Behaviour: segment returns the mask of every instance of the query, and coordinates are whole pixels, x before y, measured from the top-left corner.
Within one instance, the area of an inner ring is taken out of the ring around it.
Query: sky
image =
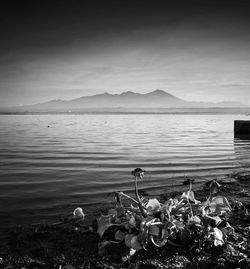
[[[80,1],[74,0],[69,1],[45,0],[21,1],[5,0],[1,2],[0,15],[0,106],[10,106],[40,103],[55,99],[70,99],[107,92],[112,93],[120,93],[127,91],[146,93],[157,89],[161,89],[188,101],[204,101],[208,102],[235,101],[250,105],[250,3],[246,0],[178,0],[173,1],[147,0]]]

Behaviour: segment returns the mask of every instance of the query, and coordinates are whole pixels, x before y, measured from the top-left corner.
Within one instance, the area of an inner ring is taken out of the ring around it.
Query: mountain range
[[[57,113],[80,112],[95,112],[108,111],[112,112],[119,111],[146,111],[170,109],[206,108],[240,108],[245,107],[243,104],[235,102],[223,102],[219,103],[203,102],[194,102],[186,101],[162,90],[157,89],[157,90],[144,94],[137,93],[130,91],[124,92],[120,94],[112,94],[105,92],[106,93],[90,96],[85,96],[70,100],[59,100],[61,99],[52,100],[48,102],[31,105],[12,107],[0,109],[0,112],[6,112],[21,113],[25,112],[29,113]]]

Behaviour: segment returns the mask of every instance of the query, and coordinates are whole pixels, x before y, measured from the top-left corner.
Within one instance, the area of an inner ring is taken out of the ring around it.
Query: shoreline
[[[143,115],[159,115],[197,115],[195,114],[204,115],[236,115],[238,114],[248,116],[250,115],[250,107],[189,107],[182,107],[157,108],[153,107],[139,108],[134,108],[116,107],[118,108],[98,107],[88,108],[53,110],[55,109],[42,110],[44,109],[25,109],[21,107],[15,109],[5,107],[7,108],[0,108],[0,115],[127,115],[136,115],[134,114]]]
[[[159,249],[150,247],[148,251],[142,250],[137,253],[130,261],[122,262],[122,256],[127,253],[128,249],[125,245],[117,245],[108,247],[104,255],[100,255],[98,247],[100,243],[100,237],[95,231],[97,230],[96,221],[87,226],[76,221],[72,218],[67,218],[51,225],[42,224],[38,225],[20,226],[11,229],[5,239],[0,242],[0,268],[65,268],[69,269],[82,268],[142,268],[197,268],[202,265],[205,268],[211,268],[210,266],[217,268],[224,268],[218,265],[220,257],[216,259],[210,259],[215,255],[214,250],[203,253],[197,253],[198,258],[200,255],[201,261],[191,259],[194,253],[190,253],[181,248],[176,248],[169,246]],[[226,176],[218,181],[222,186],[220,193],[226,196],[231,206],[238,201],[243,204],[246,210],[250,211],[250,172],[242,172],[240,173]],[[236,257],[231,259],[230,267],[225,268],[247,268],[250,264],[250,216],[237,211],[231,221],[238,233],[247,236],[247,248],[243,252],[247,257],[241,265],[237,264],[240,259]],[[209,191],[208,184],[205,183],[201,188],[194,191],[196,199],[203,200],[208,196]],[[161,193],[158,201],[163,202],[170,198],[178,194],[178,192],[172,193]],[[110,230],[111,234],[107,233],[106,237],[113,236]],[[189,186],[184,186],[187,190]],[[178,263],[180,267],[176,267]]]

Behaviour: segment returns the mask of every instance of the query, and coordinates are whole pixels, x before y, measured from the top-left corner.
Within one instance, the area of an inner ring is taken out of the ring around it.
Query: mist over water
[[[129,192],[133,192],[133,178],[130,172],[137,167],[143,167],[147,172],[145,178],[138,187],[150,193],[160,193],[182,185],[183,177],[188,176],[194,177],[197,183],[222,175],[231,173],[240,169],[249,169],[250,165],[249,155],[250,149],[250,140],[234,139],[233,128],[233,120],[248,118],[241,115],[0,115],[0,215],[2,227],[17,224],[25,224],[50,220],[57,221],[58,216],[65,216],[77,206],[82,206],[85,212],[89,213],[100,206],[113,200],[112,192],[120,190]]]

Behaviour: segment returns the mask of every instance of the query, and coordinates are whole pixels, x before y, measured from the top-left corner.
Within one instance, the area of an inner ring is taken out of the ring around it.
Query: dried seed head
[[[143,178],[143,176],[146,171],[141,169],[142,168],[137,168],[135,169],[131,172],[133,176],[140,178]]]

